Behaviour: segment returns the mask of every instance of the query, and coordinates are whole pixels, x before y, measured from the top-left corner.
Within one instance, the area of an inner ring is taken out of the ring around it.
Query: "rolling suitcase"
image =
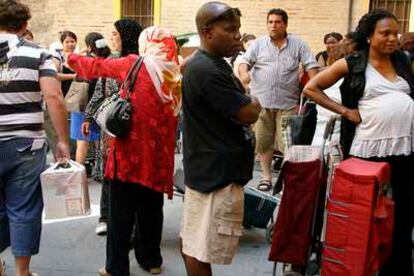
[[[326,180],[323,170],[323,163],[321,159],[321,147],[317,146],[293,146],[288,149],[279,178],[283,183],[283,193],[273,233],[271,250],[269,256],[270,261],[306,266],[309,256],[312,239],[313,226],[315,222],[315,214],[317,206],[319,192],[321,188]]]
[[[378,271],[391,252],[394,208],[394,203],[386,194],[389,185],[390,175],[390,168],[387,163],[371,162],[354,158],[350,158],[340,163],[335,170],[332,184],[329,188],[326,210],[326,221],[322,254],[322,276],[372,276]]]
[[[244,186],[244,208],[243,225],[248,228],[253,226],[259,228],[266,228],[274,213],[274,211],[278,203],[278,199],[277,198],[250,186]]]

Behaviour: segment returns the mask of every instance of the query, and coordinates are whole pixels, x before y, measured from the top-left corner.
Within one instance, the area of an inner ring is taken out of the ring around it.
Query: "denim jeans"
[[[30,256],[38,253],[40,240],[42,222],[41,218],[43,207],[43,202],[40,181],[40,173],[46,169],[46,158],[47,144],[45,139],[37,140],[30,138],[18,138],[5,141],[0,141],[0,253],[10,245],[14,256]]]

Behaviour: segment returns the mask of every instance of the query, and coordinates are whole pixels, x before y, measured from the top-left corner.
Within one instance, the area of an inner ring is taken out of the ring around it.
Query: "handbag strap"
[[[298,114],[296,115],[301,115],[302,111],[302,110],[304,107],[304,96],[302,92],[300,96],[300,101],[299,105]]]
[[[134,85],[139,71],[141,67],[144,57],[139,56],[135,62],[131,67],[129,70],[125,79],[121,86],[121,90],[125,89],[126,87],[126,93],[127,93],[126,97],[127,101],[129,98]]]
[[[305,108],[306,106],[312,102],[307,98],[306,99],[303,93],[301,93],[300,97],[300,101],[298,110],[297,115],[302,115],[305,111],[306,113]]]

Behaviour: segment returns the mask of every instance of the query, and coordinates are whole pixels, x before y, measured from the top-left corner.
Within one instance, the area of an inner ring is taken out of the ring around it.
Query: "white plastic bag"
[[[90,206],[89,193],[87,181],[86,171],[84,166],[72,160],[67,160],[67,163],[62,164],[58,163],[55,163],[40,175],[43,193],[45,215],[46,219],[52,219],[63,218],[73,216],[78,216],[89,215],[91,211]]]

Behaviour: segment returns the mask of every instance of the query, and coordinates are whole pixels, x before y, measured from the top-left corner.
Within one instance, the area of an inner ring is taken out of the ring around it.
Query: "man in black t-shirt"
[[[254,154],[249,126],[257,120],[261,108],[258,100],[247,96],[242,86],[223,57],[229,57],[241,50],[240,19],[240,11],[220,2],[208,2],[197,11],[196,22],[201,42],[200,48],[187,64],[184,74],[183,84],[184,138],[184,162],[186,190],[181,232],[182,244],[182,251],[188,275],[211,275],[211,264],[230,264],[238,246],[238,242],[242,227],[244,194],[243,187],[252,177]]]

